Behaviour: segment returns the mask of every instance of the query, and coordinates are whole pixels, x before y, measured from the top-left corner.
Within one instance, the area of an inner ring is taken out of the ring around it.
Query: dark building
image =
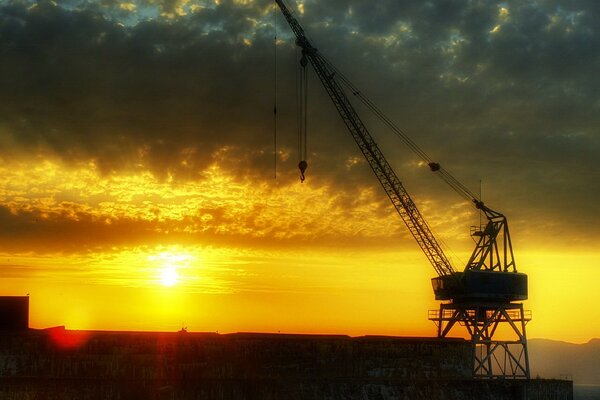
[[[18,331],[27,330],[29,327],[29,296],[0,296],[0,331]]]
[[[58,327],[42,331],[31,329],[25,332],[4,332],[0,334],[0,400],[66,400],[77,399],[100,400],[125,399],[156,400],[197,400],[454,400],[573,400],[573,390],[571,381],[510,379],[472,379],[472,347],[470,342],[460,339],[385,337],[356,337],[321,335],[249,334],[174,333],[70,331]]]

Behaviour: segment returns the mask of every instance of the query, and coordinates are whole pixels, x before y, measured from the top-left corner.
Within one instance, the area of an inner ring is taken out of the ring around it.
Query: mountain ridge
[[[542,338],[528,339],[528,347],[532,377],[572,379],[575,384],[600,385],[600,338],[592,338],[588,342],[580,344]]]

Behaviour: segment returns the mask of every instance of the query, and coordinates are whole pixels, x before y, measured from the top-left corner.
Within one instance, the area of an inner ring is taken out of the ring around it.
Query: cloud
[[[4,104],[1,115],[5,131],[21,151],[46,151],[68,160],[94,159],[107,171],[129,168],[142,160],[147,168],[160,175],[181,170],[181,154],[190,149],[200,149],[192,161],[198,171],[204,168],[215,150],[230,144],[253,151],[252,147],[268,146],[272,122],[269,116],[271,94],[248,89],[266,86],[264,73],[239,74],[248,65],[257,65],[264,53],[273,50],[266,46],[258,54],[237,38],[247,26],[245,19],[232,14],[223,29],[241,31],[235,34],[227,31],[210,29],[210,18],[214,12],[215,26],[221,25],[223,16],[215,11],[208,16],[200,15],[177,24],[162,20],[142,22],[131,28],[126,28],[92,11],[68,11],[52,5],[43,5],[27,11],[24,7],[5,7],[3,22],[4,51],[8,60],[1,74],[11,78],[4,83]],[[254,108],[262,102],[265,115],[261,117]]]
[[[226,174],[217,166],[211,167],[199,181],[185,183],[160,180],[149,173],[102,175],[94,165],[82,165],[75,169],[47,161],[30,160],[27,165],[12,163],[0,171],[5,180],[0,192],[0,238],[4,251],[77,253],[154,244],[199,244],[210,246],[219,244],[227,247],[246,246],[270,247],[329,246],[343,242],[377,245],[383,236],[396,241],[406,237],[388,207],[381,207],[380,197],[368,189],[357,191],[351,198],[331,187],[296,183],[275,188],[248,180],[241,182]]]
[[[600,10],[596,2],[475,2],[458,0],[438,2],[408,2],[305,1],[301,21],[320,50],[403,127],[429,153],[473,188],[483,179],[484,199],[506,213],[526,237],[541,241],[538,227],[543,226],[547,238],[571,232],[579,239],[597,236],[597,203],[600,191],[600,174],[595,162],[599,149],[600,106],[597,49],[600,45],[597,21]],[[36,3],[13,1],[0,8],[0,127],[0,158],[7,163],[37,158],[59,160],[68,170],[93,161],[100,176],[137,176],[147,172],[161,182],[205,182],[205,172],[216,164],[236,182],[248,181],[272,187],[273,98],[274,85],[273,6],[270,1],[242,2],[153,1]],[[387,201],[364,163],[348,168],[347,161],[359,154],[316,78],[311,75],[310,90],[309,177],[334,196],[337,207],[349,213],[361,207],[385,207]],[[284,186],[296,180],[295,131],[294,49],[289,30],[279,14],[279,35],[286,40],[278,46],[278,131],[281,154],[292,155],[279,158],[280,182]],[[456,198],[416,166],[416,159],[373,124],[373,134],[415,198],[434,211],[430,218],[451,218]],[[76,198],[71,203],[87,206],[77,221],[68,222],[74,232],[99,230],[95,235],[107,238],[116,229],[155,232],[158,223],[125,214],[111,227],[101,228],[98,206]],[[7,200],[1,217],[17,231],[38,231],[35,223],[16,225],[15,218],[37,218],[40,207],[11,214]],[[376,193],[374,201],[362,205],[354,194],[357,189]],[[284,229],[300,229],[290,214]],[[47,233],[71,229],[47,223]],[[64,203],[59,214],[61,221],[70,221]],[[261,231],[256,221],[246,229]],[[358,108],[368,124],[374,120]],[[23,189],[28,200],[33,187]]]

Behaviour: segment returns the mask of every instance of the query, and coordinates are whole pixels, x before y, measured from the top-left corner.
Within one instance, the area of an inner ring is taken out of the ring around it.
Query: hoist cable
[[[308,75],[306,66],[303,66],[303,96],[304,103],[303,112],[304,122],[302,136],[303,143],[303,147],[302,160],[306,160],[307,156],[307,135],[308,129],[307,131],[308,117]]]
[[[302,99],[301,90],[302,92],[301,83],[301,71],[297,63],[295,67],[296,87],[296,121],[297,137],[297,141],[298,161],[301,161],[301,143],[302,121]],[[296,46],[296,60],[298,60],[298,49]]]
[[[278,178],[277,177],[277,88],[277,36],[277,9],[274,9],[274,105],[273,109],[274,119],[273,126],[274,130],[273,135],[273,157],[274,179]]]
[[[335,76],[339,77],[340,82],[350,89],[353,95],[359,99],[369,110],[406,144],[409,148],[435,171],[439,177],[464,199],[469,201],[478,200],[478,197],[467,187],[459,181],[448,171],[434,162],[432,158],[424,151],[400,128],[372,102],[369,98],[362,94],[354,84],[330,62],[320,54],[320,56],[331,70],[335,72]]]

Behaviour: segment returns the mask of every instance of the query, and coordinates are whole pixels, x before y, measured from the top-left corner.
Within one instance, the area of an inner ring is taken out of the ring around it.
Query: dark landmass
[[[576,344],[545,339],[530,339],[528,342],[532,376],[538,376],[543,378],[572,379],[575,384],[600,385],[600,339],[593,339],[584,344]]]
[[[600,400],[600,386],[590,385],[574,385],[573,391],[574,395],[573,396],[574,400]]]

